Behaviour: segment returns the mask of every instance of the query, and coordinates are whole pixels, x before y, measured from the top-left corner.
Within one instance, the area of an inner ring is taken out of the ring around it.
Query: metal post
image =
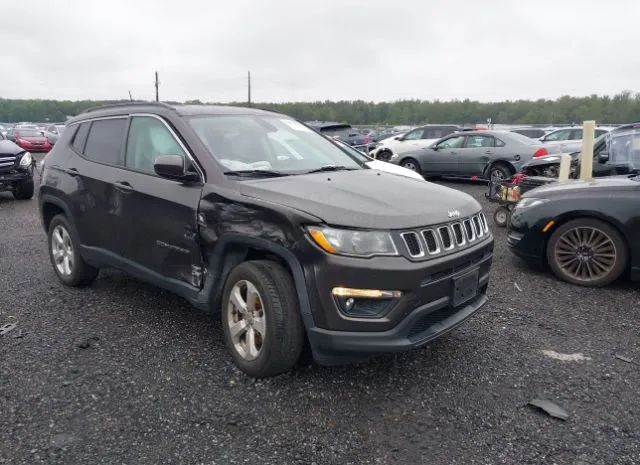
[[[156,70],[155,75],[155,94],[156,94],[155,98],[156,102],[159,102],[159,84],[158,73]]]
[[[571,162],[572,158],[569,154],[562,154],[561,159],[559,173],[558,177],[559,181],[567,181],[569,178]]]
[[[583,130],[582,147],[580,165],[580,179],[591,179],[593,175],[593,151],[595,128],[595,121],[583,121]]]
[[[251,75],[249,70],[248,72],[248,105],[250,108],[251,104]]]

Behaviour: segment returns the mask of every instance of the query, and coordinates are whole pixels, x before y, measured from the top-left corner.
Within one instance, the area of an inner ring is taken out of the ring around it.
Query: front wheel
[[[304,344],[304,333],[296,291],[290,274],[278,263],[270,261],[251,261],[240,264],[232,270],[225,285],[223,296],[222,319],[225,344],[231,353],[234,362],[242,371],[251,376],[260,378],[277,375],[293,368],[299,359]]]
[[[28,200],[32,198],[34,194],[34,183],[32,177],[18,182],[14,186],[13,195],[16,200]]]
[[[386,162],[390,161],[390,160],[392,156],[393,155],[391,151],[387,150],[382,150],[384,151],[380,151],[375,158],[381,161],[386,161]]]
[[[420,172],[420,168],[418,162],[415,160],[411,158],[407,158],[401,162],[401,166],[407,169],[409,169],[415,172]]]
[[[591,287],[600,287],[609,284],[618,278],[626,268],[627,258],[626,244],[618,231],[608,224],[598,220],[589,218],[583,218],[570,221],[560,226],[552,235],[547,246],[547,259],[551,269],[558,278],[574,284]]]

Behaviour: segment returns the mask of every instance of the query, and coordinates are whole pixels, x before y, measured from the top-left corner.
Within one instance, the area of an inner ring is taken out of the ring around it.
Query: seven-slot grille
[[[489,230],[486,218],[481,211],[479,214],[457,221],[417,231],[412,231],[404,232],[400,234],[409,254],[413,258],[421,258],[427,256],[433,256],[460,249],[464,247],[469,246],[489,236]]]
[[[3,168],[9,168],[14,167],[17,157],[13,156],[0,156],[0,169]]]

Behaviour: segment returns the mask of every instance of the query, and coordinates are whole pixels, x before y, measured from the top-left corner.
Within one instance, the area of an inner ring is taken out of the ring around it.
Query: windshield
[[[609,159],[608,163],[612,164],[629,165],[629,169],[640,169],[640,129],[632,129],[624,131],[614,132],[605,135],[605,147],[609,154]]]
[[[19,130],[15,130],[15,135],[18,137],[39,137],[43,135],[37,130],[33,129],[17,129]]]
[[[189,121],[192,127],[214,157],[229,171],[256,170],[270,170],[290,174],[299,174],[329,166],[336,166],[348,169],[362,169],[362,163],[346,153],[334,144],[297,121],[288,118],[275,116],[235,115],[220,115],[218,116],[194,117]]]

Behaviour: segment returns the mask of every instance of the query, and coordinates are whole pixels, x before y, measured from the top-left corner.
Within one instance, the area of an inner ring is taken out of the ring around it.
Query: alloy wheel
[[[70,236],[67,230],[61,225],[56,225],[52,233],[51,240],[51,249],[57,271],[62,275],[67,276],[71,275],[73,271],[74,261],[74,252]]]
[[[502,170],[498,169],[493,169],[490,174],[491,181],[498,182],[503,181],[505,180],[505,176]]]
[[[565,231],[560,237],[556,245],[554,253],[557,264],[564,273],[577,280],[587,282],[599,279],[609,274],[616,263],[617,252],[615,244],[611,237],[602,230],[592,227],[578,227]]]
[[[242,358],[249,361],[254,360],[259,356],[264,345],[266,334],[266,319],[263,300],[256,286],[247,280],[241,280],[234,285],[230,293],[227,311],[228,326],[234,348]]]
[[[403,167],[413,171],[416,172],[418,171],[417,167],[414,162],[410,161],[407,161],[402,164]]]

